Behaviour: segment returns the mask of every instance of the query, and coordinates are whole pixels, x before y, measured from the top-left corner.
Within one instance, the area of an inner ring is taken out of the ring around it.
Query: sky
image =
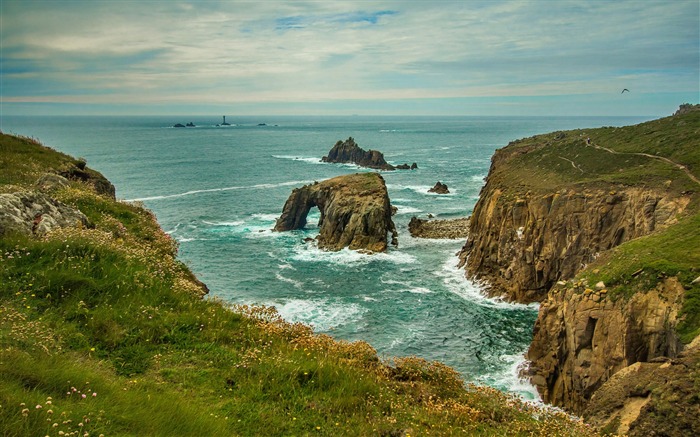
[[[68,1],[0,0],[0,115],[423,115],[586,116],[590,115],[651,116],[669,115],[682,103],[700,103],[700,0],[651,0],[385,1],[161,1],[100,0]]]

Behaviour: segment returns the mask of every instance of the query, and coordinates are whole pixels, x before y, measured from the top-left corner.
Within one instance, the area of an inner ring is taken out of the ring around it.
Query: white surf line
[[[260,184],[248,186],[237,186],[217,188],[210,189],[194,190],[182,193],[167,195],[154,196],[131,199],[125,200],[128,202],[140,201],[157,200],[181,197],[198,194],[206,193],[227,191],[248,189],[271,188],[293,185],[308,184],[314,181],[306,180],[308,181],[293,181],[274,184]]]

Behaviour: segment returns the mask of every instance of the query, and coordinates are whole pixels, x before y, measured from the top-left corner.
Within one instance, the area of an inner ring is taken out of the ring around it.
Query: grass
[[[551,190],[551,188],[604,187],[612,185],[639,186],[668,190],[677,193],[688,191],[698,191],[700,187],[686,176],[681,170],[666,162],[633,153],[645,153],[670,159],[687,167],[696,177],[700,177],[700,149],[696,146],[700,132],[700,111],[694,111],[683,115],[665,118],[627,127],[611,127],[550,133],[512,142],[507,149],[501,149],[497,154],[497,158],[510,160],[508,167],[488,178],[489,182],[524,191],[531,190]],[[586,145],[589,137],[591,144],[610,149],[621,154],[615,154]]]
[[[179,435],[369,435],[390,436],[435,435],[595,435],[593,430],[562,413],[540,409],[493,389],[465,384],[457,373],[447,366],[413,357],[397,358],[390,362],[381,361],[374,350],[364,342],[348,343],[313,333],[308,326],[286,323],[271,307],[231,307],[214,299],[202,299],[203,286],[177,258],[177,244],[159,228],[154,216],[143,208],[97,195],[89,185],[74,181],[51,195],[82,210],[91,221],[89,228],[58,229],[40,238],[21,235],[0,236],[0,429],[4,436],[55,435]],[[48,170],[57,170],[73,159],[41,146],[35,141],[2,135],[2,191],[33,187],[35,178]]]

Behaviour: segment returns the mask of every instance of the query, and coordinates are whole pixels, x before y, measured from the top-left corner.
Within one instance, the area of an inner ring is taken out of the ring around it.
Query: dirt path
[[[608,148],[590,143],[586,142],[586,147],[592,147],[599,150],[603,150],[608,152],[612,154],[621,155],[633,155],[642,156],[663,161],[677,167],[684,172],[691,180],[700,185],[700,180],[694,175],[683,165],[664,157],[662,157],[645,153],[625,152],[618,152]]]

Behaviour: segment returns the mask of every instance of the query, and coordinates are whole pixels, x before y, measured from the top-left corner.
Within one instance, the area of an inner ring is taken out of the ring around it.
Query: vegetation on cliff
[[[50,196],[83,212],[89,220],[88,226],[58,228],[40,237],[20,234],[0,236],[0,428],[4,436],[49,435],[180,435],[373,435],[388,436],[437,435],[592,435],[592,429],[559,413],[541,410],[490,388],[465,385],[455,371],[443,365],[414,358],[396,358],[389,363],[381,361],[368,343],[349,343],[314,334],[308,326],[285,323],[272,308],[232,307],[213,299],[200,298],[207,290],[176,257],[177,244],[161,230],[152,214],[140,206],[116,201],[107,194],[98,194],[90,180],[72,179],[67,187],[55,187]],[[28,139],[0,134],[0,190],[7,193],[35,189],[34,182],[45,172],[58,173],[76,161]]]

